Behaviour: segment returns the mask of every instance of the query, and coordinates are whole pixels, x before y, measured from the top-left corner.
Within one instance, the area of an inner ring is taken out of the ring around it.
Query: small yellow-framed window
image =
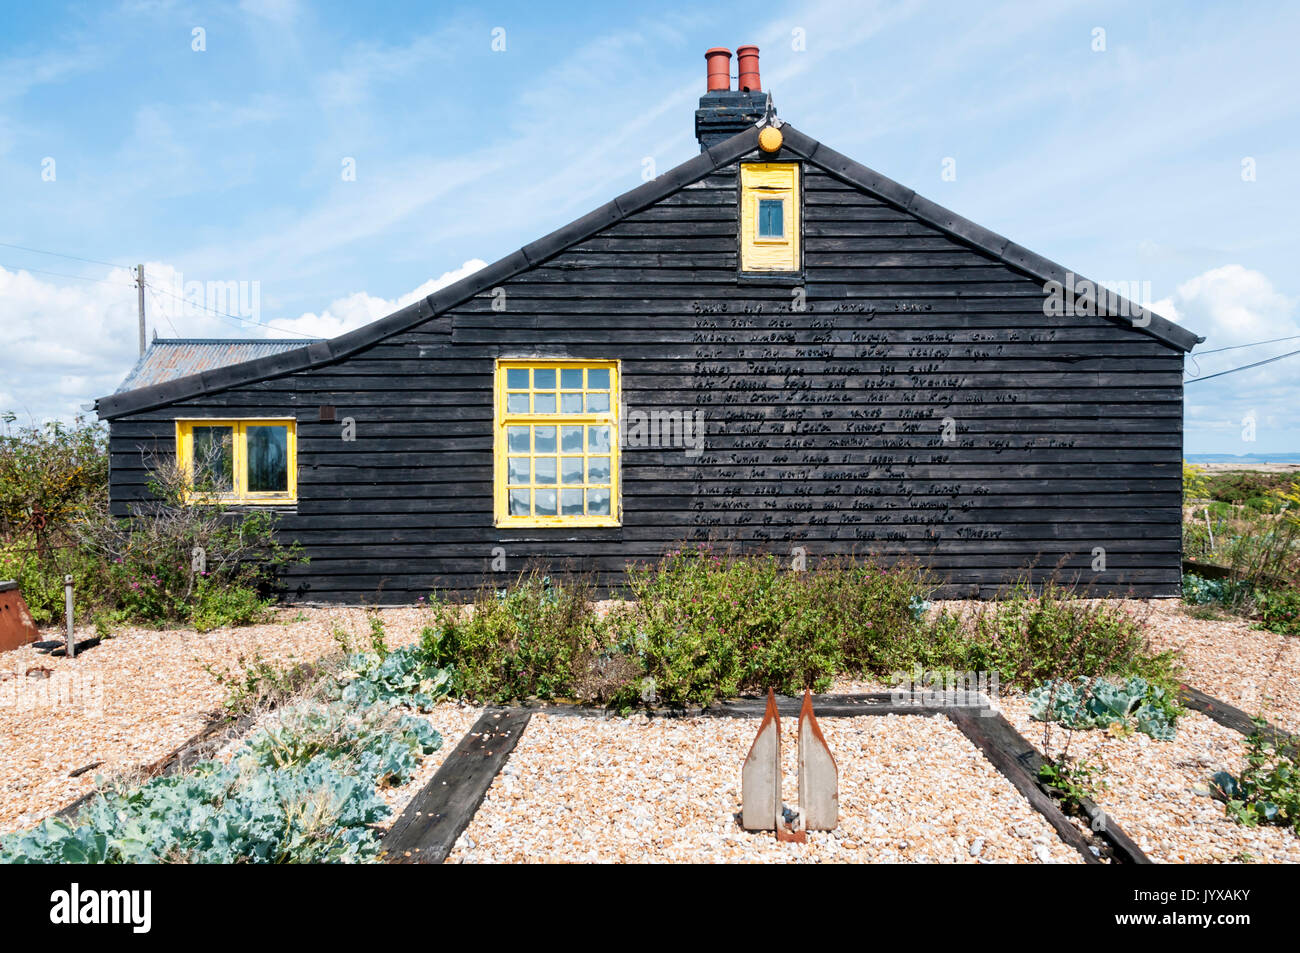
[[[292,418],[257,418],[253,419],[180,419],[175,422],[178,460],[186,479],[191,499],[256,504],[297,502],[296,420]]]
[[[495,372],[494,508],[496,524],[503,527],[594,526],[620,526],[618,412],[620,369],[618,361],[498,360]]]
[[[801,224],[800,220],[799,167],[797,163],[745,163],[740,166],[740,250],[741,270],[745,272],[795,272],[800,270]]]

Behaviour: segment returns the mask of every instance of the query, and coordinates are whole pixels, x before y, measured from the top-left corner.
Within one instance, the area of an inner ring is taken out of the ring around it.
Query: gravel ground
[[[1150,603],[1149,627],[1152,643],[1159,649],[1177,649],[1183,653],[1184,681],[1196,688],[1255,715],[1261,714],[1281,728],[1300,734],[1300,637],[1281,635],[1251,628],[1249,621],[1200,619],[1189,616],[1179,600],[1158,600]]]
[[[840,767],[841,824],[834,832],[811,832],[806,845],[778,843],[772,833],[748,832],[739,827],[741,765],[759,721],[734,718],[601,720],[536,715],[448,860],[452,862],[1083,862],[1077,852],[1063,844],[1046,822],[944,717],[880,716],[823,719],[820,724]],[[788,806],[797,800],[795,719],[782,719],[784,794]]]
[[[336,624],[360,638],[369,632],[366,612],[359,609],[292,609],[281,612],[276,623],[211,631],[128,629],[72,660],[51,658],[28,647],[0,654],[0,833],[30,826],[93,788],[96,775],[130,771],[165,755],[202,729],[205,715],[219,708],[227,693],[204,668],[238,669],[240,657],[264,659],[282,665],[311,661],[339,650],[331,634]],[[420,609],[382,610],[390,644],[399,645],[416,638],[428,615]],[[103,765],[72,779],[68,772],[98,761]],[[452,747],[460,738],[454,728],[445,734]]]
[[[1244,740],[1240,734],[1192,711],[1180,719],[1174,741],[1160,742],[1138,732],[1123,738],[1098,730],[1075,732],[1068,753],[1105,766],[1104,785],[1093,799],[1115,819],[1153,861],[1171,863],[1258,862],[1300,863],[1300,838],[1284,827],[1246,828],[1226,816],[1223,805],[1209,796],[1208,779],[1218,770],[1239,771],[1244,763]],[[1023,695],[1004,696],[998,705],[1007,718],[1026,739],[1042,752],[1044,725],[1029,718],[1029,703]],[[1057,726],[1051,734],[1056,751],[1065,744],[1066,734]]]
[[[452,858],[456,860],[836,861],[991,861],[1078,860],[1038,815],[946,720],[913,716],[824,720],[823,727],[841,766],[842,826],[835,832],[813,833],[809,845],[777,844],[770,834],[748,834],[738,826],[740,765],[757,724],[734,719],[602,721],[536,716]],[[341,625],[364,647],[368,613],[359,609],[287,609],[271,624],[206,633],[129,629],[69,662],[22,649],[0,655],[0,833],[26,827],[92,789],[97,774],[127,773],[166,754],[197,732],[227,694],[204,668],[233,669],[256,655],[283,666],[337,652],[333,629]],[[1197,714],[1187,715],[1174,742],[1154,742],[1142,734],[1117,739],[1098,732],[1077,734],[1070,750],[1107,764],[1109,785],[1098,799],[1155,860],[1173,861],[1300,861],[1300,840],[1285,830],[1240,828],[1203,791],[1213,771],[1240,767],[1243,738]],[[1300,640],[1251,629],[1248,622],[1195,619],[1175,600],[1125,603],[1147,617],[1154,646],[1181,650],[1189,684],[1300,733]],[[448,702],[427,716],[445,740],[407,785],[383,793],[396,815],[437,769],[480,713],[477,709]],[[428,620],[425,609],[381,609],[390,644],[410,642]],[[1027,739],[1041,745],[1042,726],[1029,720],[1024,697],[1005,692],[998,704]],[[786,801],[796,801],[794,719],[785,720]],[[882,691],[880,684],[838,680],[833,691]],[[73,779],[67,773],[97,761],[104,764]]]

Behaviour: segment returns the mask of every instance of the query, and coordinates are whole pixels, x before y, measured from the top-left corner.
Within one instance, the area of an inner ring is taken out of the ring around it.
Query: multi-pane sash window
[[[498,526],[619,525],[617,404],[618,392],[618,362],[500,361],[496,370],[495,511]]]
[[[193,498],[248,503],[278,503],[296,501],[296,422],[291,419],[255,419],[251,420],[180,420],[176,421],[178,459],[188,481]]]

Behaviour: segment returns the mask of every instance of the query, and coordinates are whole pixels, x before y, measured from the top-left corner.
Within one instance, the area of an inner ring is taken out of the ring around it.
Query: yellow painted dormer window
[[[619,391],[619,365],[617,361],[566,361],[500,360],[497,365],[495,395],[495,517],[498,527],[620,526],[618,409]]]
[[[196,502],[226,502],[244,504],[294,503],[297,497],[296,422],[293,418],[276,419],[176,420],[176,444],[179,462],[190,488],[190,498]]]
[[[801,231],[799,189],[799,166],[792,163],[749,163],[741,165],[740,254],[742,272],[795,272],[801,269],[800,246]]]

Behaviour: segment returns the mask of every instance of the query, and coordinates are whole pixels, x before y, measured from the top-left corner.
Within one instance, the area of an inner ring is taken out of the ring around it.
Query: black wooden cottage
[[[499,584],[530,562],[597,573],[612,587],[628,562],[650,559],[679,543],[712,543],[815,561],[832,553],[920,559],[945,579],[944,594],[988,595],[1029,568],[1062,571],[1101,592],[1167,597],[1179,593],[1183,356],[1200,339],[851,160],[777,119],[758,81],[755,49],[734,92],[716,65],[695,118],[701,154],[448,288],[354,332],[301,346],[261,342],[269,351],[244,361],[231,343],[185,343],[191,363],[147,353],[131,387],[96,402],[111,427],[111,502],[120,516],[147,497],[151,461],[174,455],[214,480],[234,504],[280,509],[282,535],[300,541],[311,561],[286,572],[291,597],[320,602],[412,602],[429,592]]]

